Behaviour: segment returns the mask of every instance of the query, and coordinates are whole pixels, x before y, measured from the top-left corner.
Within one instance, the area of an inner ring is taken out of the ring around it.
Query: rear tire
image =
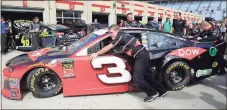
[[[46,98],[54,96],[59,94],[62,90],[62,83],[60,79],[57,74],[50,70],[51,69],[45,68],[37,68],[30,73],[27,78],[27,84],[29,89],[32,93],[34,97],[41,98]]]
[[[191,79],[191,67],[185,62],[181,61],[178,61],[174,62],[167,67],[165,71],[163,76],[164,82],[168,89],[173,91],[177,91],[182,89],[189,84],[189,83]]]

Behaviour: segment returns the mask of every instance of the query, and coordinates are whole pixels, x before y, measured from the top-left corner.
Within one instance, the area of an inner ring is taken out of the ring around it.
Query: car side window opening
[[[142,40],[142,36],[147,33],[151,31],[147,31],[141,30],[137,31],[133,30],[134,31],[129,30],[131,31],[124,30],[123,32],[125,32],[133,36],[141,43],[143,43]]]
[[[97,43],[89,48],[88,47],[87,53],[90,54],[97,52],[103,48],[111,43],[112,41],[111,37],[110,36]],[[147,43],[144,41],[142,41],[142,36],[148,32],[151,32],[149,31],[126,31],[128,30],[124,31],[126,30],[120,32],[125,32],[133,36],[137,39],[139,40],[137,41],[139,41],[143,44]],[[113,53],[116,51],[116,52],[119,50],[110,50],[108,53],[108,54]]]
[[[111,37],[108,37],[106,38],[92,46],[88,48],[87,53],[90,54],[98,52],[100,50],[111,43],[112,40]],[[114,53],[111,51],[109,52],[107,53]]]
[[[50,29],[44,26],[41,26],[41,32],[49,32],[50,30]]]
[[[151,32],[153,33],[150,33],[146,35],[142,36],[146,38],[147,35],[147,44],[148,42],[147,49],[150,50],[159,49],[163,49],[176,48],[177,46],[177,40],[174,39],[163,35],[159,33]]]

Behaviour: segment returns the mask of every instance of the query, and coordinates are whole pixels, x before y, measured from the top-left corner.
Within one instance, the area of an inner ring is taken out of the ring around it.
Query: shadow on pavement
[[[187,92],[181,91],[169,91],[169,95],[168,93],[164,98],[169,98],[183,100],[188,100],[196,98],[195,96]],[[142,100],[146,97],[145,93],[141,92],[130,92],[127,94],[135,96]]]
[[[226,109],[226,104],[225,104],[221,102],[219,102],[214,99],[213,100],[214,96],[212,95],[207,93],[201,92],[200,94],[203,96],[199,96],[201,100],[202,100],[210,105],[211,105],[216,108],[219,109]]]
[[[203,81],[201,81],[198,83],[208,87],[212,88],[216,90],[222,94],[226,97],[226,75],[222,75],[224,76],[214,76],[213,78],[209,78],[209,80],[207,79]],[[220,79],[217,79],[218,78]]]
[[[23,90],[21,91],[22,99],[23,100],[30,91],[28,90]],[[30,99],[30,98],[29,97],[29,99]]]

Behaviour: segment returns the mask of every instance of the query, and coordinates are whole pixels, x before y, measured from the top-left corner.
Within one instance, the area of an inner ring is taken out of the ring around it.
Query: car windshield
[[[48,27],[53,30],[60,30],[69,29],[69,28],[63,25],[49,25],[46,27]]]
[[[67,51],[72,54],[73,53],[77,51],[83,47],[90,42],[91,42],[95,39],[97,38],[95,37],[99,36],[93,33],[91,33],[89,34],[88,35],[73,43],[68,46],[67,47]]]

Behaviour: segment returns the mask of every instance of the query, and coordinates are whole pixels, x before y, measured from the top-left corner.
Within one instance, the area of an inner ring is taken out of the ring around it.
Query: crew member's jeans
[[[32,36],[32,48],[35,50],[40,49],[42,45],[41,43],[41,39],[37,33],[33,33],[31,34]]]
[[[7,52],[8,51],[7,48],[7,41],[6,34],[1,34],[1,52]]]
[[[160,95],[161,94],[162,94],[168,91],[167,90],[167,89],[160,84],[156,81],[154,81],[151,79],[149,80],[149,84],[145,79],[145,75],[149,73],[149,74],[153,74],[148,72],[152,72],[148,70],[150,70],[151,69],[149,64],[150,58],[149,54],[145,49],[143,50],[135,57],[135,61],[133,75],[133,80],[135,83],[137,88],[138,88],[142,91],[146,93],[148,96],[153,95],[155,95],[158,91]]]

